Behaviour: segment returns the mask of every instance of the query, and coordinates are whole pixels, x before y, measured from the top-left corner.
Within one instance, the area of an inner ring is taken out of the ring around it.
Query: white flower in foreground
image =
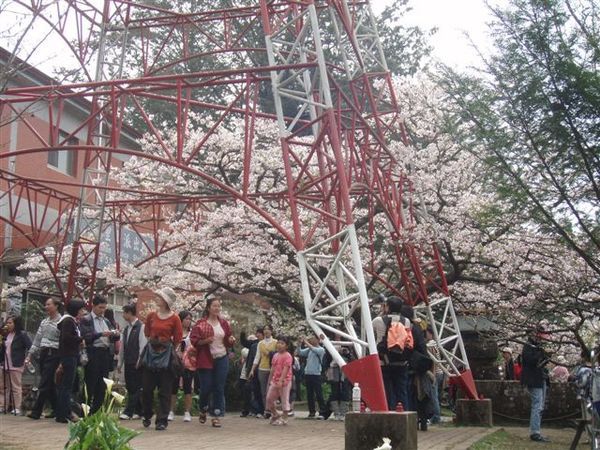
[[[90,406],[84,403],[83,404],[82,402],[81,407],[85,418],[86,417],[89,415],[90,410]]]
[[[112,391],[112,387],[114,384],[114,380],[112,380],[107,378],[103,378],[105,384],[106,384],[108,392],[110,392]]]
[[[391,444],[390,446],[391,440],[388,438],[383,438],[383,444],[380,446],[374,449],[375,450],[390,450],[392,449]]]
[[[114,397],[118,404],[122,404],[124,400],[125,396],[122,395],[116,392],[112,392],[111,396],[112,395]]]

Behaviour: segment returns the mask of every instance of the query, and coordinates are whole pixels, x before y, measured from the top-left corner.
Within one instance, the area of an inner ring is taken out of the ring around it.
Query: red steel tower
[[[25,110],[34,104],[47,108],[47,132],[29,126],[39,137],[38,144],[15,150],[2,150],[0,160],[58,150],[78,153],[85,163],[81,180],[61,183],[1,169],[0,180],[10,214],[1,220],[15,224],[14,194],[29,204],[32,245],[39,248],[55,247],[55,252],[41,251],[48,265],[56,273],[65,245],[72,244],[69,280],[64,297],[93,295],[103,233],[109,226],[113,231],[117,273],[120,265],[122,232],[125,228],[139,234],[146,251],[139,265],[174,248],[160,231],[166,211],[184,203],[188,211],[196,212],[221,202],[240,202],[257,213],[291,244],[296,251],[307,323],[317,334],[325,336],[324,345],[351,380],[361,383],[363,395],[374,411],[387,409],[364,275],[375,277],[407,302],[431,323],[439,349],[439,361],[449,375],[458,377],[470,398],[477,396],[436,245],[412,242],[401,239],[425,212],[414,209],[412,185],[387,145],[392,137],[407,139],[370,3],[363,0],[332,0],[227,2],[227,8],[178,11],[122,0],[104,0],[100,8],[91,0],[52,1],[42,6],[16,0],[15,4],[32,12],[40,23],[46,23],[78,64],[83,81],[71,84],[7,88],[0,100],[0,113],[13,115],[27,125]],[[124,188],[110,181],[115,160],[132,156],[168,166],[198,180],[206,188],[196,196]],[[254,130],[258,119],[276,122],[285,184],[277,192],[258,192],[250,182],[254,149]],[[220,127],[234,119],[243,125],[243,168],[237,180],[225,180],[203,168],[201,163],[210,139]],[[374,242],[374,210],[384,212],[402,281],[399,287],[380,277],[361,257],[358,232]],[[156,139],[163,153],[158,155],[122,145],[121,136],[135,115],[136,129]],[[190,148],[186,130],[192,113],[205,117],[204,135]],[[156,110],[169,111],[176,129],[175,145],[165,141]],[[83,100],[90,108],[74,123],[64,124],[64,104]],[[355,228],[355,213],[360,204],[370,210],[365,233]],[[351,345],[359,359],[346,365],[336,348]],[[131,217],[131,208],[144,209],[144,226]],[[64,186],[79,187],[79,196],[64,194]],[[43,217],[51,208],[56,219],[51,227]],[[76,135],[80,145],[67,144]]]

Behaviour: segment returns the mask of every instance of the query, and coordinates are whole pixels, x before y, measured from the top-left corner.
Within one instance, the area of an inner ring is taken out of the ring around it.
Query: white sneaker
[[[321,415],[319,414],[315,416],[315,419],[320,420],[324,420],[324,417]]]
[[[141,416],[137,414],[132,414],[134,415],[130,418],[133,420],[137,420],[141,419]]]
[[[175,417],[175,415],[173,411],[170,411],[168,415],[168,416],[167,420],[169,421],[173,421]]]
[[[131,417],[128,415],[124,413],[121,413],[119,417],[119,419],[124,420],[131,420]]]
[[[191,414],[187,411],[185,411],[183,421],[186,422],[191,422],[192,418],[191,419]]]
[[[21,410],[19,409],[13,409],[11,412],[11,414],[16,415],[21,415]]]

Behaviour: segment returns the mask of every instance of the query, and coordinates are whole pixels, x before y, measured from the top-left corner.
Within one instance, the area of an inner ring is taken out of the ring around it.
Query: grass
[[[569,448],[573,437],[574,432],[570,433],[552,434],[550,443],[540,443],[531,441],[528,435],[521,433],[517,434],[514,430],[508,430],[503,428],[483,438],[469,448],[469,450],[531,450],[535,449],[554,450],[564,450]],[[580,441],[577,449],[589,448],[589,445],[582,444],[585,438]]]
[[[471,446],[469,450],[495,450],[504,449],[509,447],[514,448],[514,444],[512,444],[513,438],[510,434],[503,429],[501,429],[485,437],[473,445]]]

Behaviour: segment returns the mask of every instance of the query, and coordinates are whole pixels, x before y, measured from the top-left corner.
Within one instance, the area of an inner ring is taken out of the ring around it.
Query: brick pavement
[[[182,416],[170,423],[167,432],[158,432],[151,428],[144,430],[140,421],[126,422],[130,427],[143,432],[132,441],[132,446],[137,450],[213,449],[241,450],[266,448],[292,450],[323,448],[330,450],[342,450],[344,446],[344,424],[340,422],[292,419],[286,427],[277,427],[269,426],[266,420],[252,419],[245,419],[230,415],[224,419],[222,429],[211,428],[209,424],[200,425],[196,420],[191,423],[182,423]],[[47,419],[36,421],[23,417],[0,415],[0,450],[58,450],[63,448],[67,438],[67,427]],[[446,427],[430,427],[429,432],[418,432],[419,449],[434,450],[463,450],[495,429],[444,426]]]

